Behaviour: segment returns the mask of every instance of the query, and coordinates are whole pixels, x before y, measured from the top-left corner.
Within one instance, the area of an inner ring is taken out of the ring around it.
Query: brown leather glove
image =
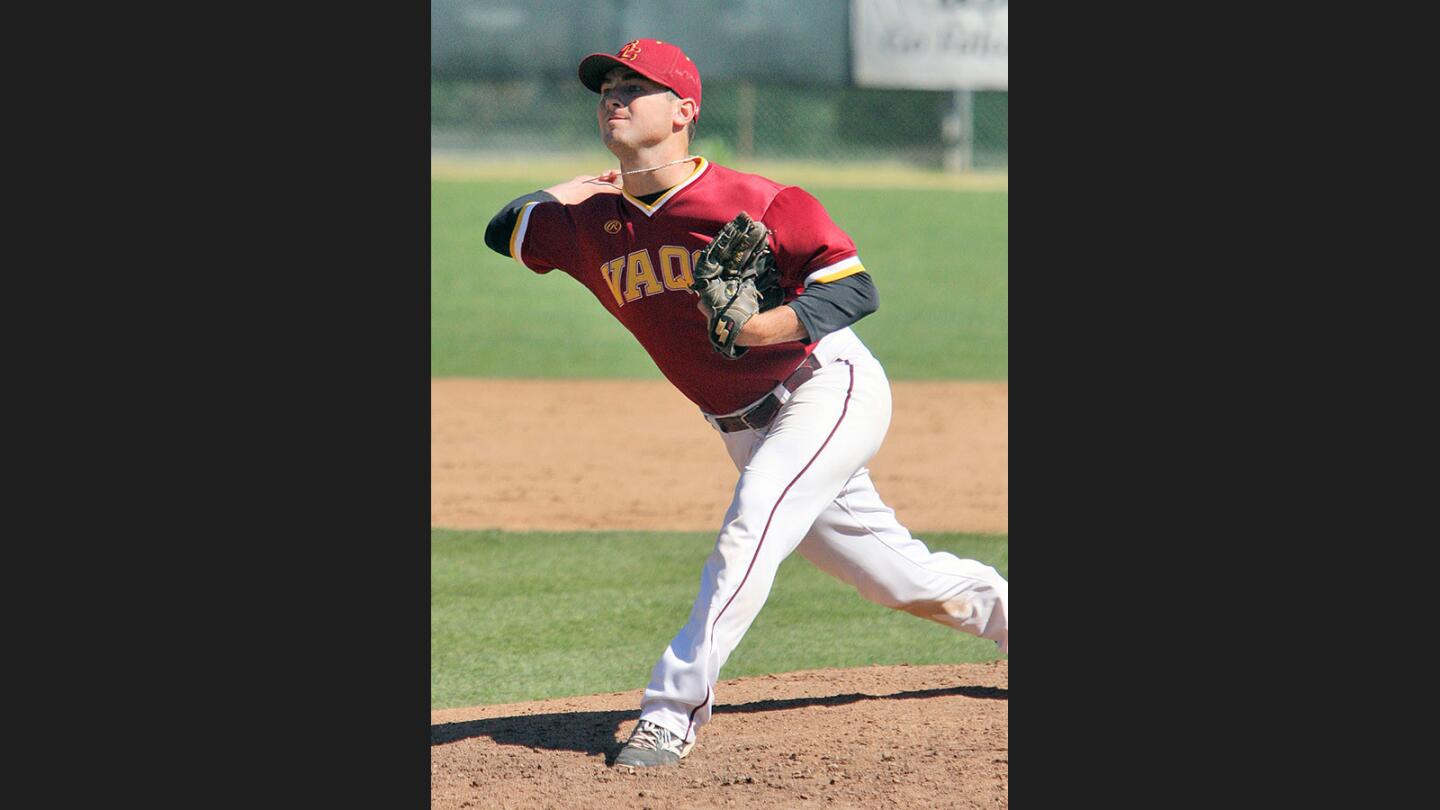
[[[708,335],[713,349],[731,359],[739,359],[749,348],[735,345],[735,339],[750,318],[779,304],[784,296],[778,284],[778,274],[768,240],[769,228],[742,211],[722,228],[710,245],[703,249],[693,271],[693,281],[689,288],[700,297],[704,310],[709,314]]]

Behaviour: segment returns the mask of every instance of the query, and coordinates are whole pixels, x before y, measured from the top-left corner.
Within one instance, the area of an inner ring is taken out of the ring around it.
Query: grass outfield
[[[715,543],[712,533],[571,533],[467,532],[432,529],[431,685],[433,709],[620,691],[643,687],[657,658],[688,617],[703,562]],[[825,667],[976,662],[998,658],[994,644],[863,600],[851,588],[821,572],[795,553],[782,565],[767,604],[720,674],[722,678]],[[924,534],[928,546],[992,564],[1008,578],[1008,535]]]
[[[1008,380],[1008,191],[858,189],[808,185],[838,224],[854,237],[864,263],[879,287],[881,309],[854,327],[895,379]],[[625,329],[601,309],[586,288],[559,272],[538,276],[490,250],[482,242],[485,224],[504,203],[543,184],[544,180],[432,180],[432,376],[660,378],[651,360]]]

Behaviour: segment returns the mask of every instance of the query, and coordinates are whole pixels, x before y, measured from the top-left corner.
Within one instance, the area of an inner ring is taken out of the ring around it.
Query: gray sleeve
[[[860,272],[832,282],[810,284],[800,296],[787,304],[795,311],[811,342],[817,341],[825,335],[850,325],[879,309],[878,293],[868,272]]]
[[[544,190],[525,195],[510,202],[495,215],[487,226],[484,237],[486,245],[501,255],[509,256],[509,242],[517,219],[526,204],[530,202],[555,202],[559,200]]]

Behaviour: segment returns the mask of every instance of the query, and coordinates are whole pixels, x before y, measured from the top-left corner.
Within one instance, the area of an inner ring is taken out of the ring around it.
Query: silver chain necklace
[[[697,156],[689,155],[690,156],[651,167],[645,168],[620,172],[621,176],[654,171],[663,168],[696,159]],[[624,189],[622,185],[602,180],[596,178],[585,182],[589,182],[606,185],[623,191]]]
[[[652,167],[627,171],[622,171],[621,174],[625,175],[648,172],[696,159],[694,155],[689,155],[684,158],[661,164]]]

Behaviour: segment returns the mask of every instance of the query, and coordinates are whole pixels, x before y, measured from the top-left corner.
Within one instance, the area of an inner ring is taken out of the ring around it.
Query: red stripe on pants
[[[733,594],[713,621],[707,638],[713,638],[714,630],[720,619],[746,583],[756,561],[778,507],[793,486],[813,464],[838,430],[848,411],[848,404],[853,391],[854,379],[854,367],[848,360],[842,360],[849,368],[850,378],[841,415],[825,440],[810,460],[785,488],[773,507],[746,572]],[[707,686],[706,700],[692,710],[687,728],[682,740],[688,739],[693,726],[695,713],[710,702],[712,693]]]

